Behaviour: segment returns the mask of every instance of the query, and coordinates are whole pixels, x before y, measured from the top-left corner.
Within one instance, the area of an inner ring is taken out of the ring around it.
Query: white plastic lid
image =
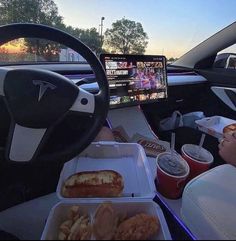
[[[159,157],[158,159],[158,163],[161,169],[171,175],[176,176],[182,176],[186,174],[186,169],[185,167],[179,159],[180,158],[176,155],[172,155],[169,153],[165,154],[164,156],[164,154]]]
[[[187,144],[183,146],[183,151],[190,157],[196,160],[196,161],[208,163],[211,162],[213,162],[213,157],[211,153],[207,150],[205,148],[201,148],[197,145],[189,144]]]

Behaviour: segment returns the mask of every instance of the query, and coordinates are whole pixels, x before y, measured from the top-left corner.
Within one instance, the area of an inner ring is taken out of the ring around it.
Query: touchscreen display
[[[158,101],[158,100],[167,98],[167,83],[166,62],[166,58],[163,56],[141,55],[127,55],[105,54],[101,54],[101,60],[105,68],[105,69],[109,83],[110,91],[110,104],[111,108],[133,105],[136,105]]]

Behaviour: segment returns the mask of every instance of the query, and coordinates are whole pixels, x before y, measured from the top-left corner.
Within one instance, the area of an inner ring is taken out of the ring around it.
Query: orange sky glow
[[[20,40],[16,42],[15,40],[14,43],[8,42],[10,43],[5,44],[0,47],[0,53],[2,52],[6,52],[12,54],[20,53],[24,52],[24,43]]]

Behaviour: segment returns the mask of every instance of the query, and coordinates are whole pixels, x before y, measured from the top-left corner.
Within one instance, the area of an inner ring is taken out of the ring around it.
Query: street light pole
[[[101,20],[101,48],[103,44],[103,22],[105,19],[105,17],[102,17]]]

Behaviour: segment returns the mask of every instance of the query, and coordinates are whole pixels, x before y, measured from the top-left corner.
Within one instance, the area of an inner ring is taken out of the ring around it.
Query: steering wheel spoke
[[[27,162],[31,161],[34,157],[39,151],[39,150],[42,145],[47,129],[38,129],[28,128],[15,124],[11,131],[10,129],[9,140],[10,140],[8,145],[7,152],[7,156],[9,160],[19,162]]]
[[[69,48],[74,50],[86,59],[92,70],[95,77],[84,79],[80,82],[87,84],[96,80],[99,88],[99,95],[94,95],[78,87],[75,83],[64,76],[55,72],[36,68],[27,68],[27,66],[0,68],[0,97],[3,97],[7,108],[6,113],[0,117],[0,121],[7,121],[7,126],[12,123],[7,139],[6,156],[10,161],[25,162],[35,161],[39,162],[62,161],[67,161],[76,156],[91,143],[98,133],[106,118],[109,106],[109,87],[105,71],[96,55],[85,45],[78,39],[64,32],[51,27],[33,24],[12,24],[0,27],[0,45],[4,44],[16,39],[23,38],[38,38],[56,42]],[[85,125],[83,130],[80,135],[76,132],[76,138],[65,143],[63,138],[56,140],[58,145],[45,147],[46,141],[51,144],[51,137],[57,136],[57,132],[75,134],[73,129],[69,129],[66,121],[72,116],[82,125],[84,120],[81,115],[89,116],[91,123],[89,127]],[[74,112],[79,114],[73,116],[67,115],[68,112]],[[7,113],[9,118],[2,118]],[[68,130],[64,130],[63,128],[68,128]],[[63,131],[58,127],[62,127]]]
[[[70,111],[77,112],[83,114],[94,114],[95,108],[95,96],[87,91],[80,88],[79,94],[74,103],[70,109]]]

